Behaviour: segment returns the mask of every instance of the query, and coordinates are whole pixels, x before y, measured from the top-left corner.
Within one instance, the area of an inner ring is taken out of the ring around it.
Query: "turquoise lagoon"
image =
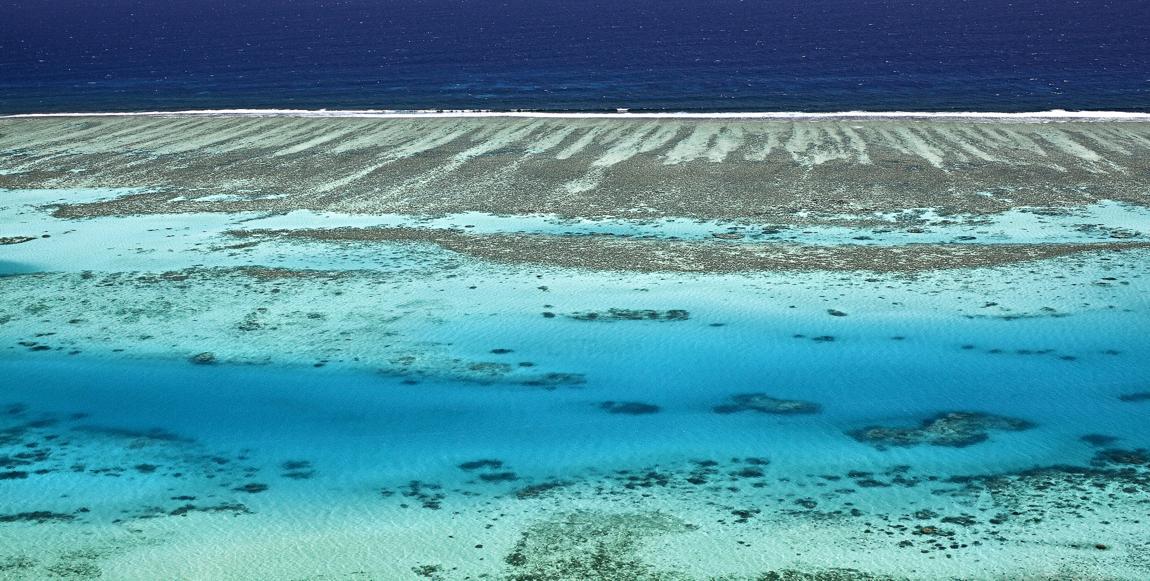
[[[0,192],[3,236],[28,234],[32,240],[0,247],[0,458],[0,578],[223,579],[561,579],[1145,578],[1150,572],[1150,546],[1144,541],[1150,485],[1145,456],[1150,369],[1149,250],[1087,253],[1034,262],[907,273],[838,272],[628,273],[488,262],[427,244],[272,240],[244,246],[225,234],[228,229],[398,225],[571,235],[609,234],[706,239],[716,232],[748,232],[743,244],[771,243],[753,224],[673,220],[639,222],[469,214],[425,218],[298,212],[279,215],[214,213],[57,220],[46,204],[120,197],[131,190],[9,190]],[[1104,239],[1115,228],[1135,237],[1150,234],[1145,209],[1107,202],[1058,216],[1023,210],[931,229],[932,242],[1078,242]],[[789,229],[805,244],[907,244],[901,231],[845,225]],[[721,410],[748,393],[774,397],[758,409]],[[858,435],[876,425],[900,433],[903,441]],[[798,402],[806,413],[786,413],[771,402]],[[955,436],[962,445],[932,445],[938,435]],[[938,417],[969,412],[950,425]]]

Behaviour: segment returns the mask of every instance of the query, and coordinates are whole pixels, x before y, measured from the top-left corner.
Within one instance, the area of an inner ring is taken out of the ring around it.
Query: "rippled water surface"
[[[0,11],[0,113],[60,111],[125,111],[234,108],[419,109],[452,108],[579,110],[647,109],[656,110],[880,111],[899,110],[934,111],[1147,110],[1150,38],[1141,24],[1150,19],[1150,7],[1138,0],[1095,2],[970,0],[950,3],[877,0],[712,0],[705,5],[687,0],[578,1],[509,0],[495,4],[462,0],[429,0],[416,3],[349,0],[334,2],[204,0],[192,3],[63,0],[51,3],[6,2]]]

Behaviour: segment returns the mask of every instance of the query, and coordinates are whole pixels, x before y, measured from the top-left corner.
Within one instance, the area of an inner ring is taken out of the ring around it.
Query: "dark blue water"
[[[183,3],[158,0],[0,0],[0,112],[262,107],[269,108],[459,108],[743,110],[949,110],[1014,111],[1066,109],[1150,110],[1150,3],[1140,0],[654,0],[505,0],[195,0]]]

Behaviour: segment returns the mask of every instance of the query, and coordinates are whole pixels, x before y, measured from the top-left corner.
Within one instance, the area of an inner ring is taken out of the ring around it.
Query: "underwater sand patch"
[[[862,246],[854,245],[820,246],[785,243],[727,244],[703,241],[646,240],[612,235],[571,236],[536,234],[468,234],[459,230],[399,227],[341,227],[324,229],[273,229],[229,230],[225,234],[240,238],[275,238],[330,242],[385,242],[433,244],[447,250],[480,259],[505,264],[522,264],[610,271],[724,273],[763,271],[865,271],[892,273],[987,267],[1043,260],[1091,252],[1113,252],[1150,248],[1150,241],[1077,243],[943,244],[919,243],[896,246]]]
[[[902,578],[867,573],[858,569],[848,568],[828,568],[805,571],[801,570],[787,569],[765,572],[754,577],[755,581],[898,581]]]
[[[1031,422],[1020,419],[977,412],[947,412],[924,420],[916,427],[871,426],[847,432],[849,436],[860,442],[882,449],[889,447],[911,447],[921,445],[948,447],[965,447],[989,440],[991,431],[1022,431],[1031,429],[1036,426]]]

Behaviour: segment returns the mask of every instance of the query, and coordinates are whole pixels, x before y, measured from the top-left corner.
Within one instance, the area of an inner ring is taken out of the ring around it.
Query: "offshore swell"
[[[0,375],[4,376],[0,524],[7,540],[0,562],[6,577],[251,578],[316,576],[403,579],[767,578],[1146,577],[1143,505],[1150,492],[1146,428],[1148,221],[1145,199],[1150,128],[1143,122],[916,119],[788,119],[219,116],[42,117],[0,119],[0,294]]]
[[[208,8],[150,3],[61,4],[47,7],[18,4],[0,22],[0,112],[167,109],[373,107],[420,109],[430,106],[495,109],[528,108],[591,110],[617,106],[655,110],[934,110],[1031,111],[1057,108],[1145,111],[1147,36],[1135,25],[1148,17],[1144,3],[1123,1],[1087,5],[1023,0],[1007,4],[977,0],[947,6],[848,0],[749,2],[719,0],[702,9],[694,2],[640,0],[624,4],[594,1],[562,5],[512,0],[501,10],[459,0],[432,0],[413,10],[395,10],[367,0],[351,0],[320,6],[210,2]]]

